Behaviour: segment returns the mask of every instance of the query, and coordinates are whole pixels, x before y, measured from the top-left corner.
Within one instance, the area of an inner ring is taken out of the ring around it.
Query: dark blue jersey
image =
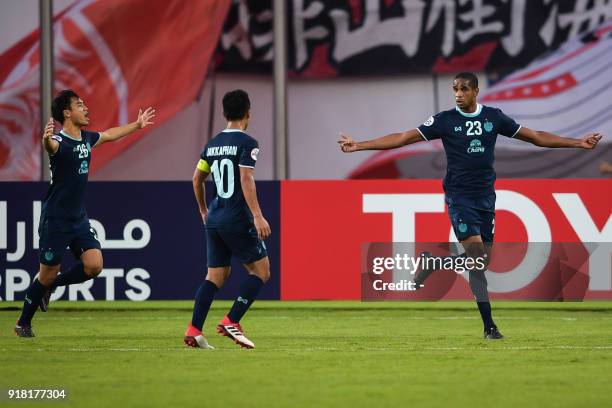
[[[84,200],[91,156],[91,149],[99,141],[100,133],[81,130],[81,139],[74,139],[63,131],[51,137],[59,143],[58,151],[50,157],[50,185],[42,206],[43,214],[48,217],[69,220],[76,220],[86,216],[84,205]]]
[[[494,151],[497,135],[513,137],[518,133],[520,126],[512,119],[507,116],[499,109],[478,104],[475,112],[470,114],[465,113],[457,108],[441,112],[430,118],[417,128],[425,140],[442,139],[443,144],[447,159],[447,171],[444,181],[444,189],[447,195],[453,196],[476,197],[483,197],[494,193],[494,184],[496,177],[493,165],[494,161]]]
[[[210,227],[244,221],[248,222],[252,221],[252,214],[245,200],[240,179],[240,167],[255,168],[259,151],[258,142],[247,134],[236,129],[227,129],[217,135],[208,142],[203,150],[198,169],[211,172],[216,188],[216,196],[210,204],[207,225]]]

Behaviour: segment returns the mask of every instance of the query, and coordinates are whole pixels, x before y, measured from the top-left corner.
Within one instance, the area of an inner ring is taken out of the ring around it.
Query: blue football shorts
[[[451,196],[446,196],[445,198],[448,208],[450,220],[455,234],[458,240],[462,241],[471,236],[480,235],[484,243],[492,243],[494,239],[495,215],[495,202],[496,196],[493,194],[488,196],[479,198],[474,198]]]
[[[101,245],[97,238],[97,233],[91,226],[87,217],[76,220],[66,220],[51,218],[42,215],[39,224],[39,262],[45,265],[52,266],[61,264],[65,250],[68,246],[74,256],[78,261],[84,252],[90,249],[101,249]]]
[[[210,226],[206,226],[205,230],[206,234],[207,250],[207,264],[209,268],[231,266],[231,259],[233,255],[241,264],[250,264],[266,257],[267,253],[265,243],[258,237],[256,229],[252,222],[248,223],[241,222],[230,224]]]

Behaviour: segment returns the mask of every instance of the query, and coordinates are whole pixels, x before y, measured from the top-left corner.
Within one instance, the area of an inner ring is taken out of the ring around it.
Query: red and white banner
[[[174,2],[163,0],[79,0],[54,19],[55,89],[73,88],[82,98],[90,109],[91,129],[102,130],[135,120],[139,108],[154,106],[157,110],[156,123],[160,124],[176,114],[195,98],[203,83],[210,58],[216,46],[226,13],[230,4],[229,0],[197,0],[182,2]],[[0,180],[37,180],[40,174],[39,67],[39,34],[36,30],[0,56]],[[119,143],[103,145],[92,160],[92,171],[106,165],[117,155],[138,141],[147,131],[143,131]],[[173,134],[169,139],[181,137]]]
[[[553,178],[580,177],[600,177],[598,167],[601,162],[609,161],[612,153],[612,100],[609,96],[612,89],[612,21],[608,21],[590,33],[571,39],[556,51],[539,59],[488,89],[479,100],[484,104],[500,108],[521,125],[537,130],[543,130],[567,137],[579,138],[591,132],[599,132],[605,135],[597,149],[587,152],[575,149],[544,149],[512,138],[498,137],[496,149],[496,169],[498,176],[508,178],[538,177]],[[441,153],[444,149],[440,140],[375,153],[351,172],[348,178],[387,178],[440,177],[440,170],[444,163]],[[408,124],[407,129],[418,124]]]
[[[598,131],[608,136],[602,139],[602,143],[610,143],[612,132],[612,101],[609,96],[612,89],[612,21],[608,21],[589,35],[573,39],[564,44],[559,50],[533,63],[490,88],[481,100],[485,104],[489,104],[499,108],[522,125],[535,129],[540,129],[570,137],[580,137],[590,132]],[[535,146],[522,143],[516,143],[510,139],[498,138],[499,142],[506,146],[514,148]]]
[[[286,181],[282,183],[281,196],[281,272],[281,300],[317,299],[359,299],[361,295],[364,244],[375,242],[408,242],[427,243],[452,241],[453,237],[440,181],[428,180],[356,180],[352,181]],[[588,277],[587,282],[576,283],[582,289],[581,298],[612,298],[612,180],[577,179],[569,180],[531,180],[500,180],[496,183],[497,193],[497,214],[495,222],[495,241],[508,243],[529,242],[560,244],[571,243],[570,248],[584,245],[581,249],[588,261],[574,278],[581,279]],[[522,299],[538,297],[544,275],[541,270],[528,271],[529,279],[512,281],[521,283],[510,290],[496,290],[496,278],[488,280],[492,298]],[[466,280],[457,277],[450,271],[452,280],[443,279],[448,285],[440,289],[444,299],[472,299]],[[496,271],[495,258],[490,270],[505,276],[510,270]],[[557,256],[556,251],[551,251],[551,256]]]

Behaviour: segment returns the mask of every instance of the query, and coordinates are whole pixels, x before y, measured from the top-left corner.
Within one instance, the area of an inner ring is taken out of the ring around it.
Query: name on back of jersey
[[[206,155],[210,157],[211,156],[222,156],[237,155],[238,146],[216,146],[214,147],[208,147],[207,150]]]

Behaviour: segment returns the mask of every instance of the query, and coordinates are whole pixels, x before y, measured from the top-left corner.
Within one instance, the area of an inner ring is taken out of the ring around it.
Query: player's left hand
[[[271,229],[268,222],[267,221],[264,217],[260,215],[261,216],[255,216],[254,219],[254,223],[259,239],[265,240],[269,237],[271,233]]]
[[[601,139],[603,135],[600,133],[590,133],[582,138],[581,142],[580,147],[586,149],[591,149],[595,148],[598,143]]]
[[[148,107],[143,113],[141,108],[139,111],[137,122],[138,128],[141,129],[147,126],[148,125],[153,124],[152,118],[155,117],[155,113],[156,111],[152,107]]]

